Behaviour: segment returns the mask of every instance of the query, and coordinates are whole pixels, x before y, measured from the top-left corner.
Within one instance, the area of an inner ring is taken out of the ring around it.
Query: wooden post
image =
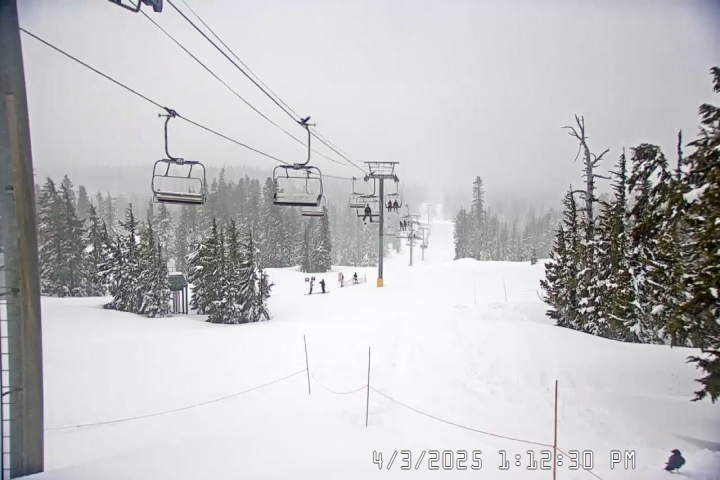
[[[368,426],[369,408],[369,404],[370,382],[370,368],[371,350],[369,346],[368,351],[368,374],[367,389],[366,410],[366,427]]]
[[[554,436],[553,447],[554,451],[553,460],[553,480],[556,480],[557,456],[557,421],[558,399],[558,382],[556,379],[555,383],[554,418]]]
[[[311,394],[310,379],[309,367],[307,349],[306,339],[305,335],[303,335],[305,350],[306,363],[306,367],[308,386],[308,392],[309,396]]]

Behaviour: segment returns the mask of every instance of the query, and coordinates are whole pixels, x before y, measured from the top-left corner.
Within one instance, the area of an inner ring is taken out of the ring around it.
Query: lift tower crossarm
[[[399,183],[399,180],[394,171],[399,162],[364,162],[367,166],[368,173],[365,178],[367,180],[371,179],[378,180],[379,186],[379,240],[378,263],[378,272],[377,287],[383,287],[383,268],[384,246],[384,180],[392,180]]]

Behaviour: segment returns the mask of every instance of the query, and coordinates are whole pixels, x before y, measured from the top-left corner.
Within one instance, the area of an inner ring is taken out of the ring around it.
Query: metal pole
[[[305,335],[303,335],[305,350],[306,364],[306,368],[308,384],[308,390],[309,396],[311,393],[310,379],[309,366],[306,339]]]
[[[384,193],[384,178],[380,178],[379,181],[380,186],[379,193],[379,232],[379,242],[378,265],[378,274],[377,287],[383,287],[383,268],[384,246],[384,200],[385,202]]]
[[[410,262],[409,266],[411,266],[413,265],[412,260],[413,262],[413,253],[414,235],[414,231],[413,233],[412,228],[411,226],[410,239]]]
[[[3,431],[9,424],[10,456],[10,478],[44,472],[44,437],[41,314],[34,181],[25,79],[16,0],[0,0],[0,184],[2,188],[0,195],[0,209],[7,301],[6,309],[8,330],[7,356],[8,382],[5,387],[10,417],[3,422]]]
[[[366,427],[368,426],[369,408],[369,402],[370,384],[370,380],[371,350],[369,346],[368,351],[368,379],[367,384],[366,413]]]

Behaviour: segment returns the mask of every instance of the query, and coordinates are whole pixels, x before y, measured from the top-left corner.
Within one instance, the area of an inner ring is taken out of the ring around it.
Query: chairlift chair
[[[274,199],[274,204],[280,206],[319,207],[323,196],[322,172],[316,167],[309,165],[311,154],[311,134],[309,127],[315,125],[308,123],[310,116],[298,121],[301,126],[306,129],[308,136],[308,155],[306,160],[303,164],[298,163],[290,165],[278,165],[273,171],[273,180],[275,188]],[[304,184],[304,191],[286,191],[280,184],[280,179],[289,186],[296,184],[301,180]],[[280,175],[284,172],[284,176]]]
[[[350,208],[359,209],[364,209],[368,203],[368,199],[372,198],[375,194],[375,184],[373,181],[373,191],[370,193],[362,193],[356,192],[354,187],[356,178],[352,178],[352,187],[353,191],[350,196],[349,204]]]
[[[323,196],[323,189],[321,171],[315,167],[310,166],[278,165],[273,172],[273,180],[275,187],[274,204],[280,206],[318,207]],[[285,189],[295,184],[299,183],[301,180],[304,184],[303,191],[286,191]],[[284,189],[282,184],[286,184]]]
[[[379,199],[377,196],[367,196],[363,198],[363,202],[362,208],[356,209],[357,217],[361,218],[365,217],[365,212],[364,210],[366,206],[370,206],[371,212],[370,218],[379,218],[380,214],[380,210]]]
[[[164,128],[165,132],[165,151],[167,158],[158,160],[154,164],[151,185],[154,202],[182,205],[203,205],[206,201],[206,171],[204,166],[201,162],[188,160],[170,155],[168,149],[168,121],[178,115],[173,110],[167,109],[169,115],[158,115],[166,117]],[[189,166],[187,175],[171,172],[171,167],[178,167],[182,170]],[[202,175],[193,175],[193,169],[197,165],[202,171]],[[177,189],[177,184],[181,184],[188,188]],[[164,174],[161,170],[164,165]],[[157,166],[161,166],[160,171]]]
[[[396,209],[396,211],[403,206],[403,201],[402,196],[399,191],[399,183],[395,181],[396,188],[396,192],[392,193],[385,194],[384,205],[392,204],[394,209]],[[395,200],[398,203],[397,208],[394,205]]]
[[[325,197],[322,197],[320,203],[316,206],[301,207],[301,216],[306,217],[325,217],[327,214],[327,209],[326,204]]]

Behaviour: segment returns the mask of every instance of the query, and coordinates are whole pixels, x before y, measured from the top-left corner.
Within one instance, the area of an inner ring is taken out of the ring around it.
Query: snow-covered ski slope
[[[46,429],[46,472],[33,478],[91,480],[463,478],[551,478],[551,471],[527,470],[530,449],[538,462],[547,447],[484,434],[474,430],[541,444],[552,444],[554,381],[559,381],[558,446],[563,451],[593,451],[593,470],[570,470],[571,460],[564,456],[557,479],[675,479],[662,468],[672,449],[678,448],[688,461],[681,472],[694,479],[720,479],[720,405],[690,402],[698,373],[684,361],[694,350],[613,342],[552,326],[536,293],[544,266],[452,260],[452,224],[435,222],[425,262],[416,247],[413,268],[408,267],[408,248],[386,260],[384,289],[375,288],[376,269],[357,269],[359,275],[367,274],[368,284],[337,288],[337,271],[350,278],[354,270],[346,267],[323,275],[333,295],[306,295],[305,274],[288,269],[270,271],[275,285],[270,303],[273,321],[239,326],[211,325],[194,316],[151,319],[101,309],[102,299],[43,299]],[[430,471],[430,450],[453,451],[452,470]],[[622,464],[610,469],[611,450],[635,451],[635,470],[626,470]],[[401,471],[404,457],[400,452],[388,470],[393,451],[411,451],[412,472]],[[369,425],[365,427],[369,346],[371,350]],[[468,451],[467,471],[457,470],[460,450]],[[471,470],[473,451],[481,451],[482,470]],[[57,428],[132,418],[139,419],[62,430]],[[500,470],[500,449],[508,452],[510,470]],[[303,335],[312,376],[309,396]],[[382,452],[382,472],[373,461],[373,451]],[[247,391],[298,372],[294,377]],[[514,466],[515,454],[521,455],[522,467]],[[422,452],[427,451],[416,471],[415,466]]]

